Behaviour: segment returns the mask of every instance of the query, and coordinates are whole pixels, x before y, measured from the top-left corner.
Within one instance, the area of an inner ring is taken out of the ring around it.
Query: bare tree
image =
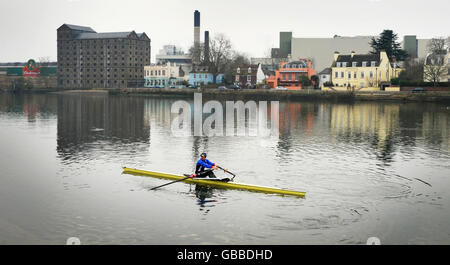
[[[225,65],[224,72],[226,80],[230,81],[233,77],[234,71],[240,66],[248,66],[252,63],[251,62],[248,55],[244,53],[240,53],[235,51],[232,51],[232,57],[230,61]]]
[[[428,47],[429,54],[427,56],[424,66],[424,81],[432,82],[435,87],[438,82],[445,80],[448,73],[448,64],[445,59],[446,53],[447,55],[447,50],[444,38],[440,37],[441,38],[434,38],[429,42]]]
[[[432,54],[427,58],[427,62],[424,66],[424,80],[430,82],[432,82],[434,86],[437,86],[437,83],[442,82],[440,81],[446,80],[446,76],[448,75],[448,67],[446,63],[445,64],[444,56],[441,54]]]
[[[376,77],[376,73],[375,75],[371,77],[367,76],[365,78],[365,83],[366,83],[368,87],[378,87],[379,85],[378,79]]]
[[[440,53],[445,50],[446,50],[446,41],[443,37],[439,37],[437,38],[433,38],[428,42],[427,47],[429,52],[435,54]]]
[[[46,57],[40,57],[38,58],[39,64],[41,67],[45,66],[43,67],[49,66],[49,65],[51,61],[49,56],[44,56]]]
[[[448,52],[450,52],[450,36],[448,36],[446,40],[446,43]]]
[[[209,54],[209,69],[210,73],[212,73],[214,77],[213,82],[216,83],[216,78],[219,73],[223,73],[230,62],[231,62],[233,54],[231,41],[223,34],[218,34],[215,38],[210,40]]]
[[[408,58],[410,59],[405,60],[405,67],[404,65],[405,70],[401,71],[398,77],[398,79],[403,81],[418,82],[422,81],[424,70],[424,60],[422,59],[416,60],[418,59],[412,58]]]
[[[217,34],[214,39],[210,39],[209,46],[209,56],[205,56],[205,52],[204,45],[199,45],[199,50],[196,54],[194,45],[189,49],[189,53],[191,56],[194,63],[194,56],[197,56],[197,53],[200,57],[200,66],[207,66],[209,70],[208,71],[212,74],[214,78],[213,82],[216,83],[216,79],[218,74],[224,72],[232,60],[235,53],[232,48],[231,41],[223,34]],[[208,60],[204,59],[208,57]]]

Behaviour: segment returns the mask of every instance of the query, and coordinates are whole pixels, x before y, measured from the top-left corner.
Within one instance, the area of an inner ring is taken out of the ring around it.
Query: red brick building
[[[258,65],[243,65],[245,66],[240,66],[235,69],[233,73],[233,83],[242,87],[252,87],[256,85],[257,83],[257,79]]]

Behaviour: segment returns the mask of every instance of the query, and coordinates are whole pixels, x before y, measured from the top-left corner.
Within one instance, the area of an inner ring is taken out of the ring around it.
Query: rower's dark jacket
[[[216,164],[214,163],[213,163],[207,159],[204,160],[200,159],[197,162],[196,167],[195,174],[201,173],[205,171],[205,168],[211,168]]]

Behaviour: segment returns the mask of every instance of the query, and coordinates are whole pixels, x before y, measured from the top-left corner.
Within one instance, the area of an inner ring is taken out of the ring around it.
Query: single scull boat
[[[250,185],[241,183],[216,181],[218,179],[198,178],[189,178],[181,181],[190,184],[195,184],[209,186],[216,188],[233,189],[244,190],[256,192],[268,193],[286,195],[290,195],[300,197],[305,197],[306,193],[304,192],[295,191],[270,187]],[[123,173],[126,174],[136,175],[143,176],[147,176],[164,179],[175,180],[180,180],[186,177],[184,176],[165,173],[142,170],[123,167]]]

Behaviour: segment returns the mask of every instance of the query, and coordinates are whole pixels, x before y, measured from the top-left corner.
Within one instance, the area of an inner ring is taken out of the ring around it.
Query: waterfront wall
[[[57,76],[48,76],[32,77],[14,76],[0,75],[0,89],[8,91],[31,90],[53,90],[57,88]]]
[[[159,97],[168,97],[193,98],[194,93],[202,93],[203,98],[210,100],[254,100],[258,101],[279,100],[289,101],[290,100],[319,100],[339,102],[366,101],[390,101],[413,102],[446,102],[450,103],[450,91],[431,91],[416,93],[406,91],[330,91],[306,89],[302,90],[284,90],[262,89],[229,90],[207,89],[165,89],[145,88],[83,89],[74,90],[57,88],[56,83],[54,88],[44,87],[40,88],[23,89],[16,92],[38,92],[76,93],[107,93],[115,95],[121,95]],[[0,87],[0,91],[13,91],[9,86],[7,90]]]
[[[167,96],[174,97],[188,97],[192,98],[194,93],[202,93],[203,98],[210,99],[237,100],[296,100],[303,99],[320,100],[343,101],[352,101],[356,100],[367,101],[393,101],[438,102],[450,102],[450,92],[431,91],[422,93],[415,93],[404,91],[355,91],[357,92],[337,91],[309,90],[265,90],[261,89],[253,90],[229,90],[205,89],[201,90],[193,89],[161,89],[139,88],[129,88],[118,90],[110,90],[109,92],[115,94],[142,95],[155,96],[162,97]]]
[[[439,86],[437,87],[423,87],[426,91],[446,91],[450,92],[450,87],[445,87]],[[409,91],[417,87],[421,87],[422,86],[412,86],[414,87],[408,86],[402,86],[401,89],[401,91]]]

